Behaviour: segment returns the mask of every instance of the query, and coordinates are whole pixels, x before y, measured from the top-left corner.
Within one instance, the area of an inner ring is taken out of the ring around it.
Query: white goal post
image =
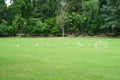
[[[100,49],[108,48],[108,41],[104,41],[100,40],[98,42],[97,40],[94,44],[94,48],[99,49]]]

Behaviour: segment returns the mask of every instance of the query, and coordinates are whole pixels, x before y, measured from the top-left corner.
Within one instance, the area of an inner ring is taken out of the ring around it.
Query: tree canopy
[[[16,34],[23,34],[26,36],[47,36],[54,35],[52,36],[77,35],[75,36],[82,35],[98,35],[103,34],[108,35],[112,33],[114,37],[115,36],[119,36],[120,34],[120,1],[118,0],[64,0],[62,1],[66,1],[62,3],[61,0],[11,0],[11,5],[7,5],[5,1],[7,0],[0,0],[0,36],[16,36]],[[65,3],[67,3],[63,6],[61,5]]]

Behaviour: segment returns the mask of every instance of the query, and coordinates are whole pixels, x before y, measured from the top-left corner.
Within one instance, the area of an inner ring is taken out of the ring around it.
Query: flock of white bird
[[[94,42],[94,49],[95,48],[108,48],[108,41],[103,41],[101,40],[95,41],[95,43],[94,40],[90,40],[92,41],[90,42]],[[80,41],[78,41],[74,44],[80,47],[84,46],[83,45]],[[62,44],[65,45],[70,45],[70,43],[66,41]],[[35,45],[35,47],[39,47],[39,43],[35,43],[34,47]],[[46,42],[45,45],[47,46],[51,43],[48,42]],[[16,48],[19,48],[20,46],[20,44],[18,44],[17,43]],[[28,43],[28,39],[27,38],[24,42],[24,43]],[[62,38],[58,38],[58,40],[62,40]],[[3,38],[1,38],[0,41],[5,39]],[[40,40],[42,40],[41,38]]]
[[[76,45],[82,47],[83,45],[78,41],[77,40]],[[62,44],[64,45],[68,45],[70,44],[66,41]],[[39,43],[35,43],[35,47],[39,47]],[[17,43],[16,48],[19,48],[20,46],[20,44],[18,44]],[[28,43],[28,39],[27,39],[23,42]],[[47,47],[49,44],[49,42],[46,42]],[[62,40],[62,38],[58,38],[58,40]],[[42,40],[41,38],[40,40]]]

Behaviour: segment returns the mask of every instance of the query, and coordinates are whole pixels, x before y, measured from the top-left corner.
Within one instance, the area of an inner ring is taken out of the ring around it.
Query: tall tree
[[[2,19],[5,19],[6,17],[6,13],[5,13],[7,6],[5,2],[5,0],[0,0],[0,23],[2,23]]]

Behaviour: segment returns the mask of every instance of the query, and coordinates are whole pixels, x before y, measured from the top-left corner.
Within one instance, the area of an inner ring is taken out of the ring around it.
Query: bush
[[[56,23],[55,18],[49,18],[45,19],[44,23],[48,25],[49,33],[50,34],[56,35],[60,34],[60,29],[58,25]]]
[[[0,26],[0,36],[3,36],[4,31],[2,30],[4,30],[1,24]]]
[[[0,35],[1,37],[6,36],[15,36],[16,35],[16,31],[14,27],[12,26],[6,26],[0,25]]]
[[[40,21],[37,21],[35,26],[33,28],[32,32],[35,36],[36,35],[48,36],[49,32],[49,30],[48,25],[39,20]]]
[[[8,26],[4,28],[4,34],[7,36],[16,36],[17,32],[16,33],[15,27],[11,26]]]

